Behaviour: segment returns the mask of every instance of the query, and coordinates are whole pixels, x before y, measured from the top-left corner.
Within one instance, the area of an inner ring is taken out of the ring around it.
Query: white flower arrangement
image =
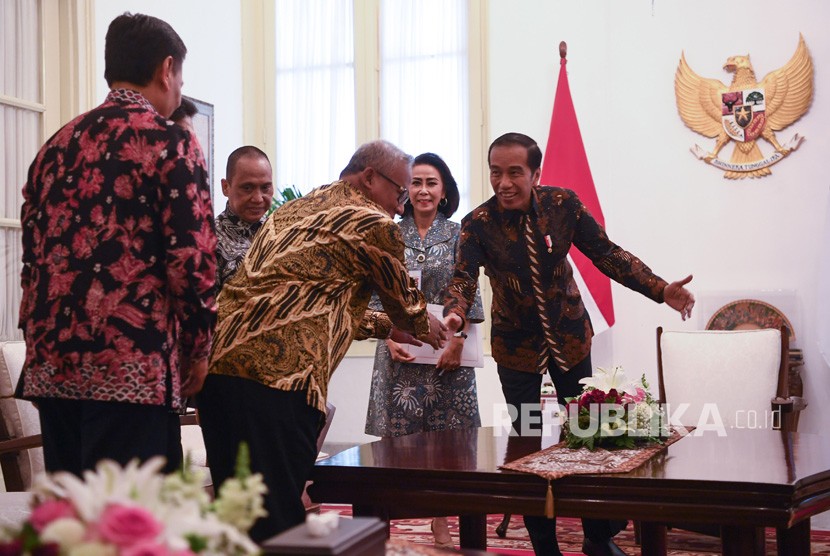
[[[216,500],[212,502],[203,487],[203,472],[186,470],[166,476],[160,473],[164,463],[163,457],[152,458],[143,464],[134,461],[123,467],[110,460],[100,461],[95,470],[85,472],[82,479],[65,472],[39,476],[33,489],[34,498],[31,516],[19,530],[7,530],[0,533],[0,555],[66,556],[217,556],[259,554],[259,547],[247,536],[247,531],[258,517],[267,515],[263,507],[262,497],[267,490],[259,474],[249,474],[247,448],[243,446],[240,451],[236,477],[224,482]]]
[[[639,443],[660,442],[670,435],[663,411],[651,395],[645,374],[637,381],[628,380],[622,367],[616,366],[610,371],[598,367],[593,376],[584,378],[579,381],[583,386],[583,391],[579,396],[568,399],[568,417],[564,424],[565,436],[568,446],[572,448],[586,447],[592,450],[598,447],[632,448]]]

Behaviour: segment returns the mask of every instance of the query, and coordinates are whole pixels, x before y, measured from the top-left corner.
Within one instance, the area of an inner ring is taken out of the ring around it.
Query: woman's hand
[[[400,362],[412,362],[415,358],[413,355],[409,354],[405,348],[400,344],[390,339],[385,340],[385,341],[390,353],[390,356],[393,361]]]

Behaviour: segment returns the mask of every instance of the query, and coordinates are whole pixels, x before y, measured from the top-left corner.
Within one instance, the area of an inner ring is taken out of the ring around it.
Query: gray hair
[[[388,141],[384,140],[375,140],[362,145],[355,151],[346,167],[342,170],[340,177],[359,172],[368,167],[372,167],[382,173],[390,174],[397,164],[404,163],[408,165],[412,165],[413,157]]]

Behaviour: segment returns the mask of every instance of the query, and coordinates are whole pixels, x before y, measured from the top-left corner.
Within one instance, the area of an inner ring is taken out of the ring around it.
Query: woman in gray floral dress
[[[458,366],[465,337],[452,336],[436,365],[412,363],[413,357],[399,344],[391,340],[378,343],[374,363],[365,433],[380,436],[401,436],[423,431],[479,427],[480,421],[474,368]],[[411,271],[421,271],[420,287],[428,303],[443,305],[445,290],[452,278],[460,225],[448,219],[458,207],[459,195],[456,183],[446,163],[434,153],[423,153],[414,160],[408,201],[400,225],[405,247],[406,266]],[[438,546],[452,546],[444,518],[436,518],[433,528]],[[481,299],[478,295],[467,316],[469,323],[484,320]],[[376,297],[372,302],[372,308],[383,310]]]

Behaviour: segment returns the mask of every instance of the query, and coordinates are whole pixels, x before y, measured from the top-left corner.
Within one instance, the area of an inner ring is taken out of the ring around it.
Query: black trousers
[[[249,533],[253,541],[261,542],[305,521],[305,508],[301,498],[306,482],[310,477],[317,455],[317,437],[325,414],[307,404],[305,391],[289,392],[270,388],[258,382],[243,378],[218,375],[209,375],[197,400],[209,467],[217,495],[224,481],[234,476],[238,448],[241,442],[246,442],[249,447],[252,473],[261,473],[268,488],[264,503],[269,516],[257,520]]]
[[[513,421],[513,428],[520,434],[522,430],[530,429],[532,435],[541,428],[541,411],[535,409],[528,412],[521,411],[521,404],[533,404],[537,408],[541,402],[541,387],[543,375],[536,373],[517,371],[498,365],[498,372],[506,402],[517,409],[517,417]],[[560,556],[556,534],[556,521],[542,516],[524,516],[524,523],[537,556]],[[565,398],[576,396],[581,393],[583,387],[578,380],[592,375],[590,355],[565,374],[551,361],[548,372],[556,390],[559,404],[565,406]],[[594,541],[605,542],[626,526],[625,522],[611,522],[607,520],[582,519],[584,535]],[[529,415],[530,423],[522,423],[522,415]]]
[[[119,402],[42,398],[37,401],[43,439],[44,462],[47,472],[67,471],[79,476],[86,470],[94,469],[99,460],[106,458],[123,465],[136,458],[143,462],[154,456],[164,456],[167,462],[163,471],[170,473],[180,468],[182,460],[181,433],[178,414],[167,407]]]

